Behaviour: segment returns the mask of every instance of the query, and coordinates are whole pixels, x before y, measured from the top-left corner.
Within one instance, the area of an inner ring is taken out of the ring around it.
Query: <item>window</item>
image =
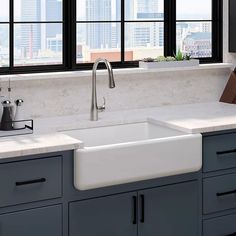
[[[144,0],[134,1],[125,1],[125,57],[125,61],[139,60],[146,57],[155,57],[164,55],[164,0],[157,0],[159,1],[151,0],[146,1]],[[128,56],[132,53],[132,57]]]
[[[176,0],[176,10],[177,14],[176,19],[176,43],[177,49],[179,49],[185,53],[189,54],[195,58],[211,58],[213,59],[218,57],[215,54],[215,49],[217,49],[217,42],[219,41],[218,37],[214,37],[213,30],[215,34],[218,28],[219,20],[217,12],[215,12],[216,6],[211,4],[217,4],[217,1],[211,0],[200,0],[196,1],[182,0]]]
[[[63,19],[63,0],[0,0],[1,5],[0,12],[0,31],[1,35],[0,42],[0,69],[3,73],[28,72],[26,71],[32,72],[33,70],[40,71],[42,66],[48,68],[52,65],[63,66],[63,50],[62,43],[64,22]]]
[[[104,57],[111,61],[121,61],[121,0],[87,0],[85,1],[77,0],[77,39],[76,50],[77,48],[76,59],[77,63],[84,63],[93,62],[99,57]]]
[[[9,65],[9,23],[10,19],[9,18],[9,3],[5,2],[5,0],[0,0],[1,7],[0,8],[0,36],[1,34],[0,41],[0,68],[8,67]]]
[[[60,45],[62,42],[62,29],[63,25],[62,18],[62,0],[14,0],[13,3],[14,14],[13,25],[14,43],[13,66],[32,66],[39,65],[62,64],[62,49]]]
[[[91,69],[93,62],[99,57],[104,57],[111,61],[114,67],[131,67],[138,66],[138,60],[146,57],[171,56],[179,49],[193,57],[200,58],[201,62],[220,62],[222,57],[222,0],[201,0],[197,1],[189,0],[69,0],[0,0],[0,72],[5,73],[31,72],[84,69]]]
[[[177,23],[176,28],[177,38],[176,36],[177,44],[177,48],[197,58],[212,57],[212,15],[211,0],[200,0],[192,2],[185,0],[177,0]]]

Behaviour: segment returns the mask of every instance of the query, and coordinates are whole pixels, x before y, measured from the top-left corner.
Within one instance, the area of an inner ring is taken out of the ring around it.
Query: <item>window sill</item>
[[[121,69],[114,69],[114,75],[120,75],[147,73],[158,73],[178,72],[191,71],[206,70],[227,69],[233,69],[233,64],[229,63],[218,63],[214,64],[202,64],[196,67],[182,67],[174,68],[152,69],[135,68]],[[73,78],[90,77],[92,76],[92,72],[91,70],[89,71],[77,71],[57,72],[43,73],[27,74],[5,75],[0,76],[0,80],[4,82],[9,80],[9,78],[13,81],[24,81],[41,80],[60,79]],[[99,70],[97,75],[105,75],[107,74],[106,70]]]

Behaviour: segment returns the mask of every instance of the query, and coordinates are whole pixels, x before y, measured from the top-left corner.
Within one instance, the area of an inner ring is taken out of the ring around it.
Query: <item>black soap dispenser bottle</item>
[[[3,108],[3,112],[1,122],[1,130],[8,131],[13,129],[13,122],[12,124],[13,118],[13,107],[10,100],[4,100],[2,103]]]

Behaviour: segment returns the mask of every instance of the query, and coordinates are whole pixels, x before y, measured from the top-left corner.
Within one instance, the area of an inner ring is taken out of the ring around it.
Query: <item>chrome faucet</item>
[[[106,66],[108,71],[109,81],[109,88],[115,88],[115,84],[114,79],[112,67],[109,61],[105,59],[101,58],[98,58],[95,62],[93,66],[92,75],[92,100],[90,114],[90,120],[93,121],[97,121],[98,119],[98,112],[100,111],[104,111],[105,109],[105,99],[104,97],[104,102],[102,106],[98,106],[97,103],[97,98],[96,79],[96,73],[98,65],[102,62],[105,63]]]

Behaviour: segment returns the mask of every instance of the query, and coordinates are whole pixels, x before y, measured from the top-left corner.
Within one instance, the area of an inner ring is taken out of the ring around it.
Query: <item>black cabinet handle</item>
[[[230,195],[233,194],[236,194],[236,190],[231,190],[233,191],[221,192],[215,194],[219,197]]]
[[[38,178],[40,179],[28,180],[29,181],[16,182],[15,185],[18,186],[30,185],[33,184],[46,182],[46,178]]]
[[[133,224],[136,225],[137,223],[137,197],[135,196],[133,196]]]
[[[141,194],[140,197],[141,211],[141,215],[140,222],[143,223],[145,222],[145,198],[143,194]]]
[[[233,150],[219,151],[215,153],[218,155],[223,155],[227,154],[236,153],[236,149],[231,149]]]
[[[236,232],[233,232],[235,233],[224,235],[227,236],[236,236]]]

